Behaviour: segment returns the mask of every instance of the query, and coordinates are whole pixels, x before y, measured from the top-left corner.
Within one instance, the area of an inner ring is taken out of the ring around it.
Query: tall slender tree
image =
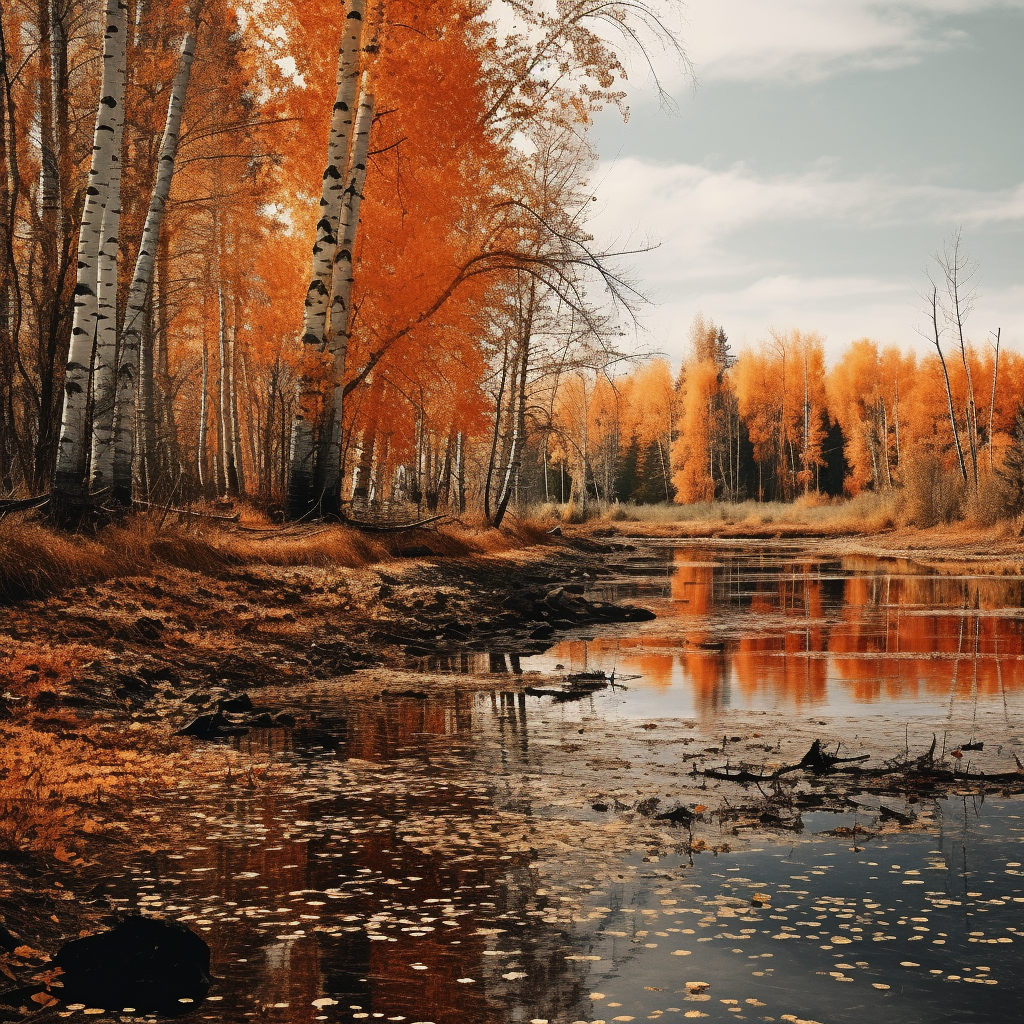
[[[110,186],[116,157],[117,123],[122,114],[116,98],[123,82],[126,53],[126,4],[121,0],[106,0],[102,75],[91,165],[79,238],[78,265],[72,335],[64,386],[65,395],[57,462],[52,491],[54,501],[63,513],[83,507],[88,499],[87,462],[89,439],[88,407],[91,390],[91,373],[98,326],[98,273],[104,214],[110,199]]]

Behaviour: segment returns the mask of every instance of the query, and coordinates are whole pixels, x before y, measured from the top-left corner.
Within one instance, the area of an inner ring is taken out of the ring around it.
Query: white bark
[[[356,123],[344,202],[339,229],[339,243],[334,257],[328,347],[333,363],[333,399],[328,443],[324,454],[323,481],[325,498],[334,505],[340,502],[341,480],[341,450],[344,380],[350,325],[350,302],[354,276],[354,255],[363,187],[365,183],[370,137],[374,113],[375,96],[368,92],[364,80]]]
[[[198,453],[197,466],[199,483],[201,492],[205,492],[205,469],[207,437],[209,366],[208,351],[206,341],[204,336],[202,350],[202,371],[200,405],[198,429]]]
[[[98,490],[110,485],[113,473],[113,424],[116,385],[115,381],[118,337],[117,322],[118,261],[122,168],[121,161],[124,127],[124,92],[126,68],[123,63],[116,78],[114,95],[116,119],[114,129],[112,166],[108,186],[108,195],[103,214],[98,258],[97,325],[93,364],[93,386],[94,402],[91,469],[93,490]],[[128,34],[125,25],[122,46]]]
[[[323,178],[320,212],[313,249],[312,275],[305,299],[303,341],[319,350],[324,344],[327,312],[331,296],[332,273],[345,188],[359,75],[365,7],[365,0],[351,0],[339,49],[337,72],[337,89],[328,144],[328,159]],[[310,418],[315,403],[313,394],[301,395],[293,422],[290,446],[289,516],[298,519],[308,513],[318,497],[314,492],[317,455],[314,425]]]
[[[355,104],[357,96],[364,15],[364,0],[351,0],[338,56],[336,101],[334,105],[328,145],[328,161],[323,176],[320,212],[313,249],[312,272],[305,302],[303,341],[308,344],[323,345],[326,319],[331,290],[332,267],[337,243],[339,221],[344,200]]]
[[[172,85],[154,187],[128,297],[121,346],[121,355],[118,368],[115,410],[113,477],[112,481],[116,498],[126,503],[130,502],[135,440],[135,407],[141,334],[145,308],[151,287],[163,215],[170,191],[178,145],[180,126],[195,50],[196,36],[194,31],[189,33],[183,42],[179,66]]]
[[[86,459],[88,440],[87,410],[93,349],[97,326],[98,267],[103,215],[107,201],[115,151],[116,125],[122,113],[116,98],[119,82],[123,82],[126,53],[126,4],[117,0],[106,0],[102,76],[91,163],[80,231],[72,332],[64,387],[65,395],[53,490],[58,503],[83,504],[87,496]]]

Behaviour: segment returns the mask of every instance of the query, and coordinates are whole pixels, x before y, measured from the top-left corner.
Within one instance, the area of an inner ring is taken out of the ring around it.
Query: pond
[[[791,749],[798,759],[811,735],[882,755],[947,735],[946,748],[975,738],[986,743],[977,763],[1004,769],[1024,725],[1024,635],[1020,581],[932,575],[912,565],[865,559],[822,559],[798,545],[650,546],[624,555],[594,593],[653,607],[657,621],[573,637],[519,663],[523,672],[612,668],[625,685],[568,705],[524,694],[513,674],[490,673],[494,660],[463,659],[467,673],[365,671],[339,682],[281,691],[305,725],[292,731],[258,731],[233,740],[224,777],[200,775],[136,808],[151,827],[165,829],[169,842],[140,850],[118,870],[96,866],[94,898],[185,922],[211,943],[216,980],[205,1003],[181,1007],[188,1019],[221,1021],[592,1022],[695,1019],[842,1022],[995,1021],[1012,1015],[1024,994],[1024,800],[999,794],[919,796],[866,792],[803,813],[793,831],[740,827],[719,809],[740,791],[709,789],[696,768]],[[677,805],[707,812],[700,833],[657,819],[654,810]],[[416,695],[395,696],[397,677],[415,681]]]

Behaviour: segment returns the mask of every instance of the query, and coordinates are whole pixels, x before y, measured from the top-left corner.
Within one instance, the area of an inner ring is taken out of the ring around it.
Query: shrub
[[[957,471],[945,469],[933,454],[919,452],[905,460],[902,466],[903,476],[903,486],[900,496],[900,518],[905,522],[922,528],[963,519],[967,494],[961,475]]]

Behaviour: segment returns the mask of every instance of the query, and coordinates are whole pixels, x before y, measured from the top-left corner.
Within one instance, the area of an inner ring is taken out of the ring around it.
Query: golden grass
[[[896,521],[896,500],[893,492],[865,492],[850,499],[823,499],[819,496],[801,497],[792,503],[747,501],[734,503],[720,502],[686,505],[668,504],[632,506],[614,505],[603,509],[600,519],[590,521],[615,523],[619,532],[653,536],[687,536],[706,535],[727,536],[818,535],[871,534],[891,529]]]
[[[246,529],[206,520],[160,525],[157,518],[141,514],[92,534],[72,534],[50,527],[28,513],[0,521],[0,604],[51,596],[87,583],[147,573],[163,565],[217,577],[232,567],[251,565],[355,568],[389,560],[412,548],[422,548],[439,557],[458,557],[500,552],[540,543],[545,539],[544,527],[521,521],[511,522],[500,531],[469,523],[442,524],[438,528],[386,533],[366,533],[343,525],[265,526],[254,516],[243,516],[243,524],[254,523]]]

